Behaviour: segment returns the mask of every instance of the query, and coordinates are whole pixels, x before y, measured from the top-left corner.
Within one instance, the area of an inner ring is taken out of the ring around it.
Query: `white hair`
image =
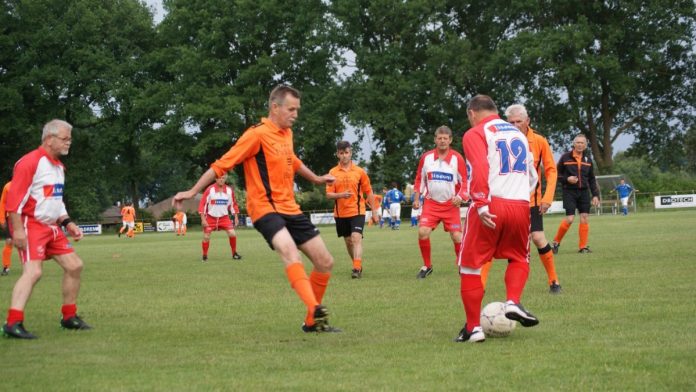
[[[42,135],[42,141],[49,136],[53,136],[57,135],[61,128],[67,129],[68,131],[72,131],[72,125],[65,121],[57,119],[53,119],[44,125]]]
[[[507,119],[511,116],[520,116],[526,119],[528,118],[528,114],[526,109],[524,105],[520,104],[512,104],[514,105],[510,105],[505,111],[505,115]]]

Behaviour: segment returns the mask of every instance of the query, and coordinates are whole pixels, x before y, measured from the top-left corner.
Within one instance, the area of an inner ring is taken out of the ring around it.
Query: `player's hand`
[[[373,223],[378,224],[380,219],[380,218],[377,214],[373,213],[371,215],[371,221],[372,219]]]
[[[571,176],[567,177],[567,182],[571,184],[576,184],[578,181],[578,177],[576,176]]]
[[[592,205],[596,207],[598,207],[600,203],[599,198],[596,196],[595,195],[592,199]]]
[[[185,191],[183,192],[179,192],[173,197],[172,202],[172,206],[176,208],[177,210],[181,210],[183,201],[186,200],[193,198],[195,195],[193,192],[189,191]]]
[[[497,216],[492,214],[488,211],[487,211],[480,213],[479,216],[483,224],[487,227],[491,229],[495,229],[496,225],[496,224],[493,219],[497,218]]]
[[[542,202],[539,207],[540,216],[546,213],[551,206],[551,204]]]
[[[317,181],[316,184],[327,184],[331,185],[335,181],[335,177],[334,176],[329,174],[324,174],[326,175],[319,176]]]
[[[417,199],[413,201],[412,206],[413,209],[419,209],[420,207],[420,201]]]
[[[459,207],[461,204],[463,200],[459,195],[455,195],[452,200],[452,204],[457,207]]]
[[[13,244],[18,250],[23,251],[25,250],[27,245],[27,241],[26,234],[23,228],[19,228],[13,231],[13,233],[12,240]]]
[[[234,226],[237,227],[239,226],[239,219],[237,215],[235,213],[234,220]]]
[[[73,238],[76,242],[80,240],[84,237],[84,234],[80,228],[73,222],[72,222],[67,225],[66,230]]]
[[[351,197],[351,193],[349,192],[344,192],[342,196],[342,197],[347,199]]]

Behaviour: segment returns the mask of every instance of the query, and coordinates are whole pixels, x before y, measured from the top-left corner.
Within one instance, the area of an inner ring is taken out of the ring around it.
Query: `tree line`
[[[575,2],[540,0],[500,1],[402,0],[311,0],[290,3],[274,0],[164,0],[165,18],[158,24],[145,4],[136,0],[1,0],[0,5],[0,180],[9,180],[15,160],[39,144],[41,125],[52,118],[62,118],[74,125],[72,151],[65,161],[69,173],[65,199],[76,219],[92,219],[119,199],[159,201],[186,187],[242,134],[267,113],[267,93],[278,83],[288,83],[303,92],[301,116],[294,129],[298,155],[316,172],[327,172],[335,163],[335,142],[343,138],[347,127],[355,128],[359,137],[372,137],[376,147],[366,163],[374,183],[404,182],[412,178],[420,153],[431,148],[434,128],[445,123],[455,131],[455,148],[469,125],[464,108],[468,99],[479,92],[491,95],[501,108],[520,101],[528,107],[533,127],[548,137],[557,153],[566,149],[575,133],[586,133],[600,173],[611,173],[614,165],[613,142],[623,134],[633,135],[635,141],[625,155],[666,171],[696,174],[696,70],[695,37],[696,7],[693,1],[595,1]]]

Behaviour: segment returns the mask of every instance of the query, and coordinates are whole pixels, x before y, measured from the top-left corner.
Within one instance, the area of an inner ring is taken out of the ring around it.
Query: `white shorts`
[[[134,221],[122,221],[123,227],[128,227],[130,229],[134,229],[135,223]]]
[[[399,219],[400,218],[401,208],[401,204],[399,203],[392,203],[391,202],[389,211],[391,216],[391,217]]]
[[[420,216],[422,212],[422,208],[418,208],[420,209],[412,209],[411,212],[411,216],[412,218]]]
[[[382,218],[390,218],[390,211],[387,209],[383,209],[381,214]]]
[[[620,198],[621,203],[623,207],[627,207],[628,205],[628,201],[629,197],[623,197],[625,198]]]

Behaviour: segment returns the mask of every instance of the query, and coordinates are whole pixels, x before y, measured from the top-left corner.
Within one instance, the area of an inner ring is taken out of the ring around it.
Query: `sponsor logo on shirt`
[[[514,125],[507,123],[498,123],[500,124],[496,124],[489,127],[489,130],[494,133],[497,132],[519,132],[519,131]]]
[[[224,205],[228,204],[228,203],[227,199],[213,199],[212,202],[212,204],[217,205]]]
[[[428,172],[428,176],[427,176],[429,181],[435,180],[436,181],[440,181],[453,182],[453,175],[450,173],[440,172],[435,171],[431,172]]]
[[[63,195],[64,184],[53,184],[51,185],[44,185],[43,188],[44,197],[62,197]]]

